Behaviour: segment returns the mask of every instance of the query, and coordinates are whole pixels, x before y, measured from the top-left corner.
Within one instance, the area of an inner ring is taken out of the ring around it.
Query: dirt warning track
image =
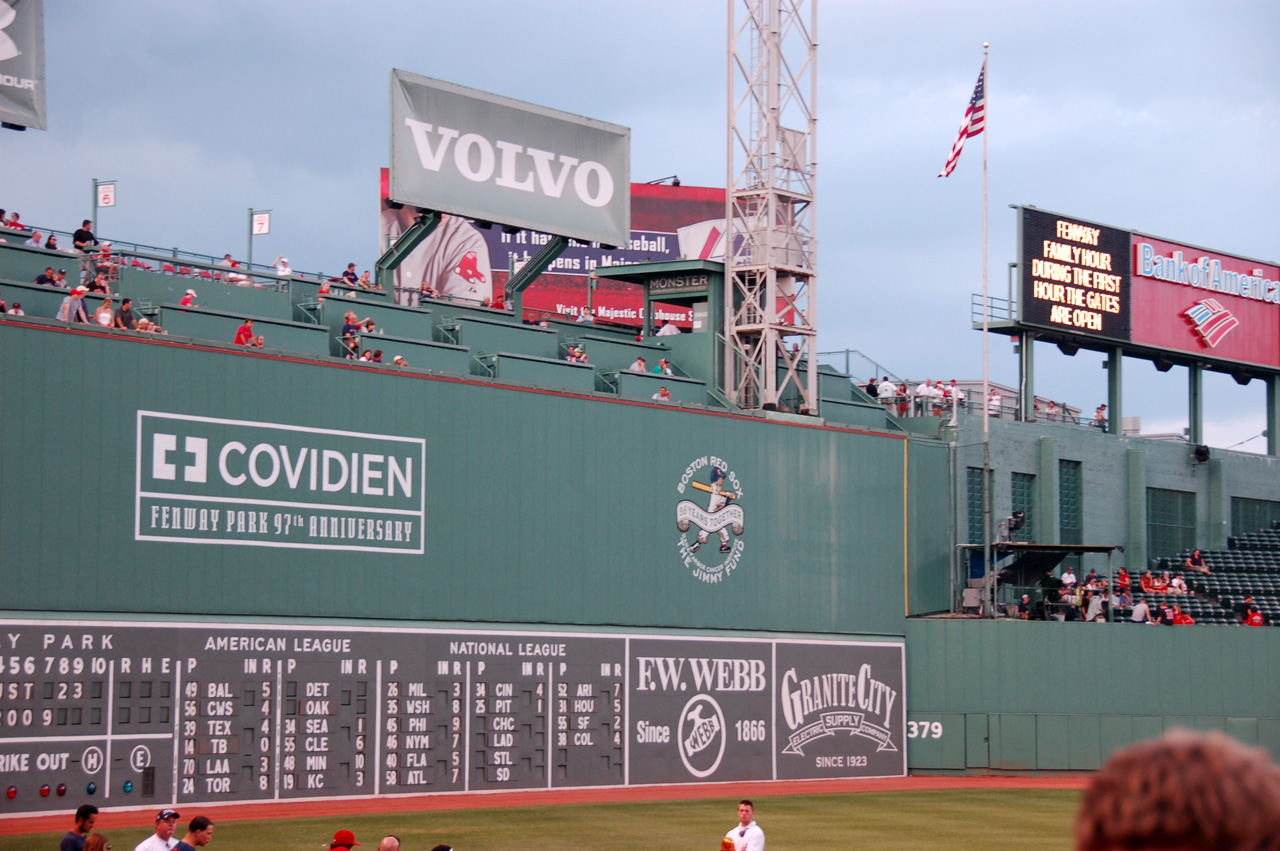
[[[1019,776],[911,776],[899,778],[825,780],[765,781],[712,784],[537,790],[288,801],[271,801],[203,806],[183,805],[184,820],[200,813],[218,822],[359,814],[614,802],[826,794],[975,789],[1084,789],[1088,776],[1023,777]],[[69,803],[66,812],[36,816],[0,817],[0,836],[70,829],[74,807]],[[163,801],[144,807],[103,811],[97,819],[96,830],[150,826]]]

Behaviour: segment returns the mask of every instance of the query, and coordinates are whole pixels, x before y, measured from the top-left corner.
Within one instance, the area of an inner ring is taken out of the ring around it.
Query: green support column
[[[1280,375],[1269,375],[1267,380],[1267,453],[1272,456],[1280,456]]]
[[[1188,440],[1192,446],[1203,444],[1203,365],[1197,362],[1190,365],[1188,371],[1188,391],[1189,419]]]
[[[1208,471],[1207,506],[1207,527],[1202,534],[1197,534],[1197,542],[1203,542],[1203,548],[1211,550],[1227,549],[1227,519],[1228,515],[1224,465],[1223,460],[1219,458],[1211,458],[1206,465]]]
[[[1020,419],[1025,422],[1031,421],[1035,418],[1034,365],[1034,333],[1027,332],[1020,335],[1019,340],[1020,355],[1019,360],[1019,403]]]
[[[1108,379],[1108,431],[1112,434],[1122,434],[1122,358],[1123,350],[1118,347],[1111,350],[1107,361]]]
[[[1058,457],[1056,442],[1053,438],[1041,437],[1038,441],[1038,469],[1036,478],[1035,511],[1034,525],[1036,542],[1043,544],[1061,544],[1060,529],[1059,483]]]
[[[1146,494],[1144,452],[1139,449],[1129,449],[1126,453],[1127,481],[1127,531],[1123,564],[1127,567],[1130,572],[1139,574],[1146,569],[1146,528],[1147,524],[1146,509]]]

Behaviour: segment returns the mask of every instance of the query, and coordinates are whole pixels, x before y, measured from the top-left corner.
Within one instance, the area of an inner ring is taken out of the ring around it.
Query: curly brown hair
[[[1220,732],[1201,734],[1186,730],[1175,730],[1158,739],[1140,743],[1115,754],[1097,774],[1084,794],[1075,827],[1076,851],[1117,851],[1121,849],[1164,849],[1168,851],[1211,849],[1218,851],[1273,851],[1280,848],[1280,770],[1261,748],[1249,748]]]

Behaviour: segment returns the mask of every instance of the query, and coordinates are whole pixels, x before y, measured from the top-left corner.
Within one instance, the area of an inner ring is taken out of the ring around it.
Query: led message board
[[[109,807],[177,805],[391,794],[804,778],[903,776],[906,771],[904,649],[902,643],[672,637],[656,635],[444,630],[334,625],[182,624],[5,620],[0,665],[0,766],[13,793],[0,800],[0,815],[71,809],[86,801]]]
[[[1280,367],[1280,265],[1225,254],[1031,208],[1019,206],[1021,294],[1018,319],[1025,325],[1062,331],[1074,337],[1093,337],[1159,351],[1197,356],[1197,360],[1211,365]]]
[[[1021,213],[1021,256],[1019,266],[1022,278],[1021,320],[1027,323],[1116,340],[1127,340],[1129,336],[1130,297],[1129,292],[1129,232],[1023,207]]]

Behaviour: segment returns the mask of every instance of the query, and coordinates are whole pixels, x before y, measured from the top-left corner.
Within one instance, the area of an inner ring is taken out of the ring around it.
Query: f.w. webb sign
[[[392,113],[390,199],[409,205],[609,245],[625,245],[630,236],[629,169],[629,129],[393,69],[391,80]]]

